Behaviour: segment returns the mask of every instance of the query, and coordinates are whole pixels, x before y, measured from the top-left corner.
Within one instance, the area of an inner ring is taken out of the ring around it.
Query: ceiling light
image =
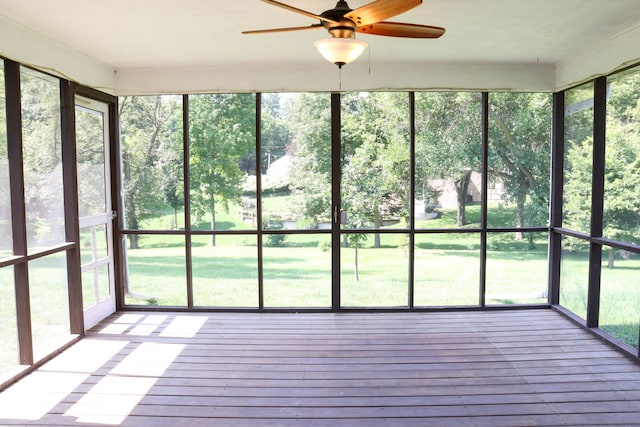
[[[357,40],[353,38],[334,37],[334,38],[323,39],[315,41],[314,45],[323,57],[329,61],[336,64],[340,68],[344,65],[353,61],[359,57],[364,51],[368,44],[362,41]]]

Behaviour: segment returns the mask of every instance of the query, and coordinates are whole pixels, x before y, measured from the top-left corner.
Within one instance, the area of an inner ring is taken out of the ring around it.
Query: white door
[[[109,136],[109,115],[108,104],[76,96],[76,129],[79,207],[80,246],[85,330],[88,329],[115,311],[115,294],[112,237],[112,212],[110,183]]]

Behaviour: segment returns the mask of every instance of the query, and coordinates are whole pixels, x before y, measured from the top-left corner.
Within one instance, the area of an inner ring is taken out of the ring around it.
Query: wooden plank
[[[51,364],[43,366],[40,372],[85,374],[79,386],[63,393],[55,382],[36,392],[61,396],[45,415],[30,419],[3,419],[0,408],[0,425],[31,425],[68,426],[106,424],[126,426],[305,426],[404,426],[427,425],[448,426],[575,425],[635,425],[640,421],[640,366],[549,309],[511,312],[415,313],[230,314],[177,313],[119,313],[89,332],[82,346],[113,349],[92,371],[64,353]],[[19,387],[9,389],[3,394],[29,390],[28,376]]]

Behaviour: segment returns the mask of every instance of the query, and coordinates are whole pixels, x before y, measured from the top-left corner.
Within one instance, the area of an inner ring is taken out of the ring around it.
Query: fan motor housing
[[[352,11],[347,2],[343,0],[339,0],[334,8],[323,12],[319,15],[330,20],[321,22],[331,35],[336,38],[354,38],[357,25],[351,20],[343,17],[344,15]]]
[[[339,21],[339,23],[327,22],[328,21],[323,22],[325,27],[332,36],[336,38],[354,38],[355,34],[356,26],[354,22],[348,19],[344,18]]]

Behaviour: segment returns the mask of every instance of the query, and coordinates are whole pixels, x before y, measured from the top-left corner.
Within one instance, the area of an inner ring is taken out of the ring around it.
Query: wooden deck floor
[[[92,330],[89,336],[0,395],[0,425],[80,426],[89,425],[198,427],[203,426],[368,426],[419,426],[640,425],[640,367],[550,309],[500,312],[426,313],[249,314],[181,314],[119,313]]]

